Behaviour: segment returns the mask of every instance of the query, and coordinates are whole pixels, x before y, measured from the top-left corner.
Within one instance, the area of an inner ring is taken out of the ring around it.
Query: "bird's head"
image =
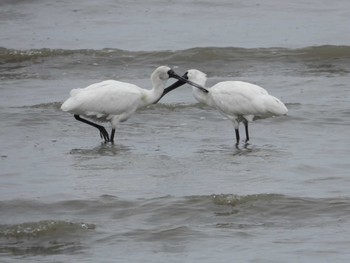
[[[169,79],[170,78],[173,71],[170,67],[166,66],[160,66],[152,73],[151,78],[152,79],[161,79],[159,80],[165,81]],[[171,74],[168,73],[170,72]]]
[[[188,80],[195,83],[200,86],[204,87],[206,83],[207,79],[207,75],[204,73],[196,69],[191,69],[187,71],[185,75],[187,76]]]
[[[205,92],[209,92],[201,86],[189,80],[187,76],[187,72],[185,75],[181,76],[177,75],[174,70],[166,66],[159,66],[154,72],[151,77],[151,79],[157,77],[162,80],[165,81],[169,78],[174,78],[179,80],[170,86],[164,89],[162,96],[155,102],[153,103],[156,103],[165,95],[169,92],[187,83],[188,84],[198,88],[204,91]]]

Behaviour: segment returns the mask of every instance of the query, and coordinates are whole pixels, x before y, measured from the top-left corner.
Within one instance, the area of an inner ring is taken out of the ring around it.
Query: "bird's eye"
[[[171,77],[175,75],[175,72],[171,69],[169,70],[167,71],[169,72],[167,72],[170,78]]]

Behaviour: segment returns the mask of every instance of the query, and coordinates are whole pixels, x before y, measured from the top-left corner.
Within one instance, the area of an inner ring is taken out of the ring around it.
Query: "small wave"
[[[163,109],[171,111],[187,109],[199,108],[200,109],[208,108],[209,107],[205,105],[200,103],[164,103],[160,102],[156,104],[148,106],[149,107],[144,108],[144,110],[151,110],[156,108],[159,109]]]
[[[42,103],[29,106],[25,106],[19,107],[17,108],[24,108],[41,109],[52,109],[59,110],[62,104],[62,102],[50,102],[46,103]]]
[[[151,111],[155,109],[161,109],[166,110],[173,111],[181,109],[185,109],[198,108],[203,109],[208,107],[203,104],[199,103],[165,103],[159,102],[159,103],[145,107],[146,108],[139,109],[139,111]],[[60,110],[60,108],[62,104],[62,102],[49,102],[47,103],[41,103],[33,105],[28,106],[14,107],[17,108],[22,108],[41,109],[49,109]]]
[[[270,48],[255,48],[219,47],[197,47],[189,49],[172,51],[171,50],[151,51],[130,51],[113,48],[107,48],[99,50],[87,49],[71,50],[42,48],[44,49],[19,50],[0,48],[0,64],[37,60],[41,58],[48,58],[52,57],[81,55],[92,58],[95,60],[100,57],[110,59],[115,63],[130,64],[141,64],[147,62],[148,64],[166,64],[170,61],[174,64],[178,64],[185,61],[190,61],[194,63],[205,63],[217,61],[221,62],[246,59],[257,59],[262,60],[266,59],[273,60],[279,60],[283,59],[289,61],[292,59],[308,60],[313,59],[329,59],[350,58],[350,46],[345,46],[325,45],[323,46],[315,46],[296,49],[280,48],[276,47]]]
[[[80,250],[82,247],[81,241],[83,234],[90,230],[94,230],[96,226],[94,224],[80,223],[75,223],[63,221],[51,220],[44,220],[37,222],[32,222],[10,225],[0,225],[0,253],[6,253],[19,255],[24,254],[37,254],[44,255],[61,253],[68,250],[73,251]]]
[[[55,57],[62,56],[82,55],[87,56],[110,56],[111,53],[116,56],[127,57],[133,57],[127,54],[131,53],[130,52],[117,49],[110,50],[110,49],[95,50],[91,49],[67,50],[63,49],[53,49],[45,48],[41,49],[21,50],[10,49],[4,48],[0,48],[0,64],[6,63],[10,63],[19,62],[30,60],[35,60],[41,58]]]
[[[213,201],[216,205],[224,205],[235,206],[243,204],[250,202],[263,201],[269,201],[273,200],[277,198],[283,197],[283,195],[273,194],[266,194],[246,195],[242,196],[238,195],[228,194],[221,194],[219,195],[212,195],[211,197]]]
[[[159,227],[148,229],[139,229],[127,231],[121,235],[128,238],[132,238],[144,241],[157,241],[161,240],[162,242],[167,241],[182,241],[186,239],[191,238],[194,236],[200,236],[200,232],[194,230],[187,226],[177,226],[173,227]]]
[[[73,223],[64,221],[48,220],[44,220],[37,222],[31,222],[12,225],[0,225],[0,238],[4,238],[8,239],[13,238],[17,240],[22,239],[30,239],[50,236],[53,237],[63,236],[68,234],[70,235],[77,232],[95,229],[95,224],[79,223]]]

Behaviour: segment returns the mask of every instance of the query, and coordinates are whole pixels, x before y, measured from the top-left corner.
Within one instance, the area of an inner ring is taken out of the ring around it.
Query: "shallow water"
[[[145,25],[127,23],[123,18],[136,16],[142,5],[120,1],[103,1],[98,7],[88,0],[83,3],[28,1],[0,1],[1,25],[5,31],[0,50],[0,164],[0,262],[159,262],[288,262],[348,262],[350,216],[349,139],[347,129],[350,124],[349,94],[350,46],[341,23],[331,31],[319,31],[331,17],[337,23],[345,19],[347,2],[338,1],[332,7],[296,2],[287,6],[275,5],[257,27],[247,24],[246,33],[259,32],[264,23],[273,24],[291,8],[299,10],[298,17],[311,18],[298,32],[316,32],[304,39],[302,34],[282,46],[284,36],[296,32],[286,30],[287,20],[279,25],[282,29],[272,39],[268,30],[263,41],[256,35],[252,45],[249,37],[242,37],[234,43],[232,34],[213,42],[211,35],[193,29],[208,17],[215,16],[219,19],[213,25],[224,23],[224,14],[235,9],[225,1],[215,2],[215,13],[210,2],[188,1],[188,9],[183,9],[181,3],[170,2],[171,10],[152,0],[145,9]],[[162,98],[161,102],[139,111],[118,128],[114,145],[102,144],[98,131],[74,120],[72,116],[60,110],[60,105],[68,96],[70,90],[106,79],[118,79],[149,88],[149,76],[156,66],[165,64],[171,66],[180,74],[193,67],[208,73],[208,86],[224,80],[242,80],[258,84],[286,103],[290,113],[286,116],[256,121],[250,125],[251,142],[236,147],[233,125],[218,113],[196,102],[187,85]],[[180,37],[183,41],[172,41],[177,34],[152,42],[138,40],[156,30],[159,23],[174,19],[181,13],[184,17],[168,28],[178,34],[186,21],[190,25]],[[269,9],[274,0],[266,4],[238,2],[234,12],[247,23],[258,19],[253,12]],[[121,30],[119,37],[125,42],[113,44],[108,36],[96,37],[89,42],[81,41],[102,29],[108,30],[117,24],[110,14],[119,11]],[[86,33],[80,32],[79,41],[57,33],[64,29],[68,36],[76,33],[78,18],[85,22]],[[57,24],[38,25],[39,21],[33,10],[46,16],[41,19]],[[59,16],[51,10],[72,10],[58,23]],[[29,26],[38,33],[36,37],[26,38]],[[217,27],[214,35],[226,35],[225,28]],[[19,30],[18,39],[13,38],[12,25]],[[102,11],[107,5],[109,13],[102,17]],[[166,16],[155,15],[164,11]]]

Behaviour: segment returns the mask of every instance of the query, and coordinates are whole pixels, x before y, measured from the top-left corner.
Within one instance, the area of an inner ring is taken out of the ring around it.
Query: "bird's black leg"
[[[240,144],[239,143],[240,137],[239,133],[239,129],[237,128],[235,128],[236,140],[236,145]]]
[[[115,129],[112,129],[110,138],[110,142],[113,143],[114,143],[114,141]]]
[[[244,142],[248,142],[249,140],[248,124],[248,121],[246,120],[242,121],[244,122],[246,137],[246,141]]]
[[[74,116],[76,120],[77,120],[92,126],[98,129],[99,129],[101,137],[101,138],[105,140],[105,142],[109,142],[109,137],[108,133],[104,127],[100,125],[94,123],[85,119],[81,118],[79,115],[75,114]]]

